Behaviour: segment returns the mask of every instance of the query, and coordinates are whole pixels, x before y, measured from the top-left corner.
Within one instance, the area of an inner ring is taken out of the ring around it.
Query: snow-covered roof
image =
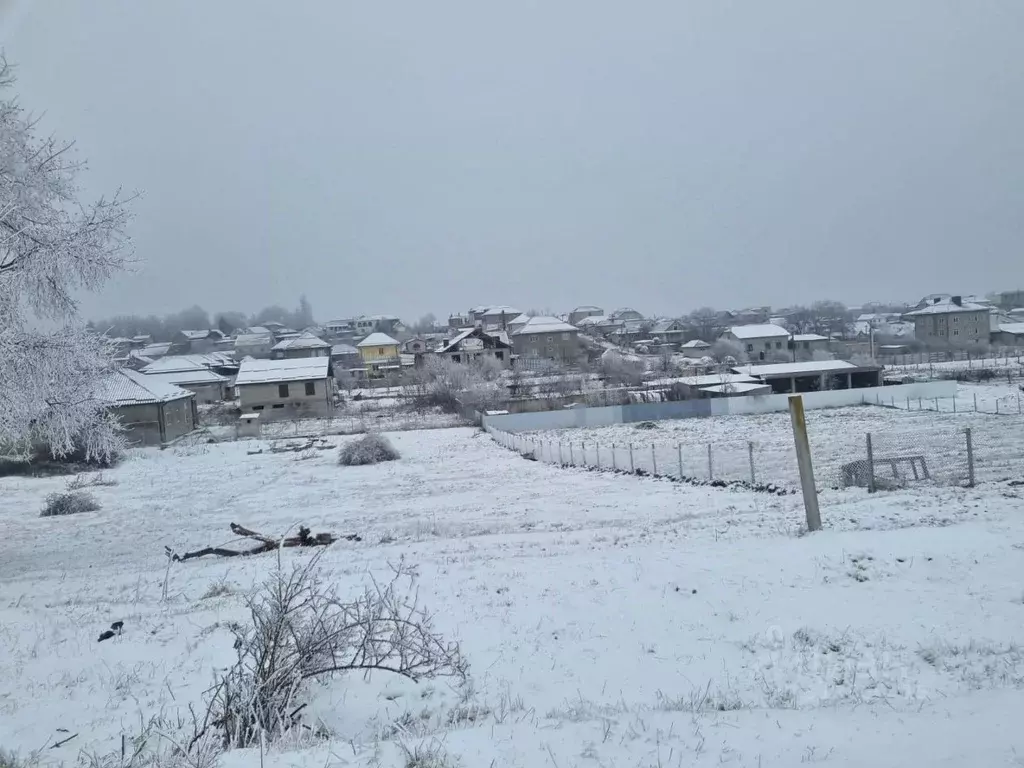
[[[584,305],[575,308],[572,312],[574,313],[581,312],[598,312],[603,314],[603,310],[599,307],[591,305]]]
[[[577,322],[579,327],[597,325],[608,320],[607,316],[601,315],[593,315],[581,319]]]
[[[947,314],[963,312],[980,311],[988,311],[988,307],[983,305],[967,301],[963,301],[956,303],[951,299],[939,299],[919,309],[906,313],[906,317],[916,317],[930,315]]]
[[[261,326],[254,326],[247,329],[244,334],[239,335],[248,335],[265,336],[272,335],[272,332],[267,327]]]
[[[182,355],[166,356],[158,359],[143,368],[142,372],[146,374],[206,370],[217,364],[221,364],[219,360],[215,362],[209,355],[196,354],[194,355]]]
[[[578,330],[575,327],[557,318],[549,316],[537,316],[529,318],[528,322],[521,328],[515,331],[512,335],[517,336],[533,334],[569,332]]]
[[[270,360],[244,360],[241,365],[235,382],[236,386],[252,384],[273,383],[301,380],[327,378],[330,361],[328,357],[314,357],[312,358],[301,358]]]
[[[1005,333],[1016,335],[1024,335],[1024,323],[1008,323],[999,325],[999,331]]]
[[[227,382],[228,378],[208,369],[181,371],[163,373],[144,373],[147,381],[158,381],[177,385],[188,384],[194,385],[223,383]]]
[[[709,343],[699,339],[695,339],[681,345],[680,349],[707,349],[711,346]]]
[[[400,344],[397,340],[385,333],[380,332],[376,332],[371,334],[358,343],[357,347],[361,348],[365,347],[384,346],[390,346]]]
[[[684,377],[682,377],[676,380],[680,382],[692,387],[703,387],[712,385],[725,384],[752,383],[759,381],[751,376],[744,373],[732,373],[726,372],[722,373]]]
[[[167,354],[172,346],[172,342],[162,342],[147,345],[138,350],[139,354],[145,357],[155,358],[163,356]]]
[[[237,335],[234,342],[236,347],[253,346],[265,346],[273,342],[273,336],[268,332],[264,333],[246,333]]]
[[[524,313],[522,313],[509,322],[508,320],[508,325],[513,325],[524,324],[530,321],[530,316]]]
[[[498,332],[490,332],[475,328],[463,330],[438,350],[438,354],[450,352],[456,349],[461,342],[470,337],[475,337],[486,336],[506,346],[511,346],[506,334],[504,331]]]
[[[173,384],[129,369],[122,368],[101,380],[96,391],[96,398],[102,402],[114,405],[134,405],[166,402],[193,396],[192,393]]]
[[[338,344],[331,347],[331,356],[354,355],[358,355],[358,349],[353,346],[345,344]]]
[[[505,305],[494,305],[486,308],[483,313],[485,315],[510,315],[517,316],[523,313],[522,311],[513,307]]]
[[[793,376],[810,375],[817,373],[854,370],[860,368],[849,361],[835,360],[827,360],[761,365],[752,365],[732,368],[734,371],[756,377],[789,375]]]
[[[760,382],[735,382],[737,383],[719,384],[702,387],[700,387],[701,391],[705,392],[722,393],[726,394],[731,393],[748,393],[758,391],[770,391],[771,386]]]
[[[804,334],[795,334],[792,339],[796,342],[828,341],[828,337],[813,333],[808,333]]]
[[[677,319],[666,318],[657,320],[651,328],[651,333],[654,334],[664,333],[673,330],[682,330],[683,324]]]
[[[276,344],[272,349],[278,351],[293,349],[327,349],[330,345],[312,334],[304,332],[293,337],[284,339]]]
[[[754,339],[763,338],[786,337],[790,335],[787,330],[779,326],[772,324],[754,324],[750,325],[733,326],[729,328],[729,332],[738,339]]]
[[[218,330],[212,330],[208,329],[202,330],[182,330],[181,332],[184,337],[190,340],[203,340],[212,336],[223,337],[223,333]]]

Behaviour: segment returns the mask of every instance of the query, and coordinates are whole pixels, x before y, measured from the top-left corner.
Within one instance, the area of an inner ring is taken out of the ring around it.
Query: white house
[[[774,356],[784,355],[788,353],[790,333],[782,327],[772,324],[755,324],[749,325],[733,326],[724,332],[720,338],[740,345],[751,360],[764,360]]]
[[[314,357],[270,360],[247,359],[242,361],[235,383],[242,413],[261,413],[261,421],[280,418],[325,417],[332,415],[334,406],[334,383],[329,357]]]

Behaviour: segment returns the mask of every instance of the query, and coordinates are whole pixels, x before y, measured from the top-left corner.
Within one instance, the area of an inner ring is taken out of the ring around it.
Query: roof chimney
[[[951,301],[954,305],[958,306],[962,306],[962,296],[958,295],[951,296]]]

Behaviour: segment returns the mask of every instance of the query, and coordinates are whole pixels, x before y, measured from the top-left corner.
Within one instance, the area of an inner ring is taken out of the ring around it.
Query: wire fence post
[[[956,397],[952,398],[953,413],[957,413],[957,399]]]
[[[937,413],[939,410],[939,401],[937,397],[936,397],[934,401],[935,403],[935,409]]]
[[[875,479],[874,462],[872,436],[869,431],[866,435],[867,460],[868,478],[868,490],[870,494],[876,492]]]
[[[581,463],[584,467],[588,466],[587,463],[585,444],[585,441],[581,441]]]
[[[975,483],[975,474],[974,459],[972,435],[972,431],[970,427],[965,429],[966,444],[968,467],[968,487],[974,487]]]
[[[709,441],[707,450],[708,458],[708,467],[709,481],[713,481],[713,444]]]
[[[974,394],[973,392],[974,407],[974,411],[977,412],[978,410],[977,396],[977,392],[975,392]]]
[[[630,469],[631,473],[635,473],[635,468],[633,448],[633,444],[631,442],[629,445]]]
[[[922,398],[920,396],[919,399],[919,410],[923,410]]]
[[[655,443],[652,442],[651,446],[652,458],[652,475],[657,476],[657,464]]]
[[[599,470],[601,467],[600,450],[600,442],[596,442],[596,465]]]
[[[907,400],[907,409],[909,412],[910,408],[910,399],[908,395]]]
[[[559,443],[559,464],[564,466],[563,449],[562,443],[560,440]]]
[[[995,402],[995,413],[999,415],[999,399],[997,398]]]
[[[756,483],[755,474],[754,449],[754,443],[749,440],[748,445],[749,466],[750,472],[750,481],[753,486]]]
[[[612,458],[613,471],[617,471],[616,448],[615,442],[611,444]]]
[[[801,395],[790,395],[789,400],[789,407],[800,476],[807,523],[809,531],[817,531],[821,529],[821,521],[811,455],[806,426],[803,403]]]
[[[574,458],[573,445],[570,440],[569,446],[570,460],[570,464],[574,466],[575,464]]]
[[[679,474],[680,480],[682,480],[684,476],[683,471],[683,464],[681,443],[677,443],[677,451]]]

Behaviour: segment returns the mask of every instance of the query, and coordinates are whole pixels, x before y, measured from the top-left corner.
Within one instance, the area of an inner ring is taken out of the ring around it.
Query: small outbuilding
[[[882,366],[876,365],[860,365],[840,360],[826,360],[778,364],[752,365],[733,368],[736,373],[741,373],[771,385],[774,393],[795,393],[880,386]]]
[[[125,436],[129,443],[137,445],[161,445],[194,431],[196,420],[195,394],[172,384],[123,367],[103,380],[96,396],[118,417],[125,430]]]

